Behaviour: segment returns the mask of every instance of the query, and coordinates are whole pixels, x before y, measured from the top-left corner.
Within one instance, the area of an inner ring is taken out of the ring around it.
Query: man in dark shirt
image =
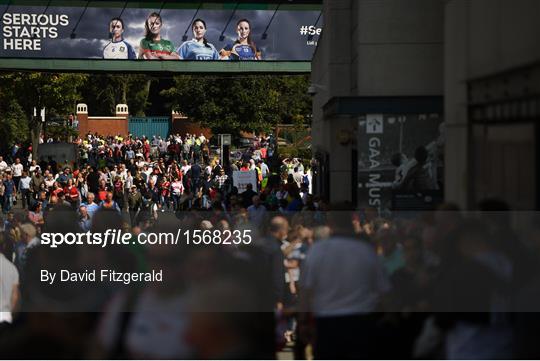
[[[199,188],[200,184],[200,179],[202,171],[202,169],[198,163],[196,162],[191,166],[190,171],[191,175],[192,189],[195,190]]]
[[[34,199],[37,199],[39,193],[41,189],[41,186],[44,182],[44,178],[41,173],[41,169],[37,168],[31,178],[31,190],[33,194]]]
[[[178,143],[175,142],[174,139],[168,147],[168,152],[171,159],[175,161],[178,161],[180,152],[180,147]]]
[[[87,177],[88,188],[90,192],[97,194],[99,190],[99,175],[96,170],[93,167]]]
[[[247,208],[253,204],[253,202],[252,200],[255,195],[257,195],[257,192],[253,191],[253,187],[252,184],[247,184],[247,189],[242,194],[242,203],[244,208]]]
[[[274,304],[277,309],[282,309],[285,297],[286,284],[285,279],[286,270],[284,264],[284,255],[281,249],[283,242],[286,241],[289,229],[289,222],[284,216],[275,216],[270,222],[268,230],[269,234],[269,238],[266,242],[265,247],[271,260],[272,288],[273,292],[273,298]]]
[[[137,186],[133,185],[130,190],[130,192],[128,196],[128,204],[130,217],[133,222],[134,222],[138,211],[140,210],[142,203],[142,195],[140,191],[138,190]]]
[[[410,169],[404,179],[402,183],[401,188],[408,191],[418,192],[419,191],[424,191],[433,189],[431,176],[426,168],[426,164],[429,156],[427,149],[423,146],[416,148],[415,155],[415,159],[418,163]]]

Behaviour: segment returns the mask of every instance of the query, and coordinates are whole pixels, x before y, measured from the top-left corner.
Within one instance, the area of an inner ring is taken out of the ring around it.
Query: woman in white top
[[[47,190],[51,190],[54,185],[55,181],[55,180],[52,174],[48,173],[46,176],[45,181],[44,181],[47,188]]]
[[[173,207],[176,212],[179,209],[181,197],[183,195],[184,191],[184,186],[181,179],[177,177],[176,177],[172,183],[171,184],[171,194],[173,201]]]

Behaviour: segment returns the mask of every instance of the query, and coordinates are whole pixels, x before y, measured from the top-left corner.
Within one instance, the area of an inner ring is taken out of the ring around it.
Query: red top
[[[104,201],[106,199],[107,191],[105,190],[99,190],[98,193],[98,198],[100,201]]]
[[[78,187],[72,186],[71,187],[66,189],[65,191],[66,195],[70,195],[68,196],[73,200],[78,199],[79,197],[79,192],[77,188]]]
[[[170,187],[171,183],[167,181],[168,182],[163,182],[161,186],[161,194],[164,196],[168,196],[170,191]]]

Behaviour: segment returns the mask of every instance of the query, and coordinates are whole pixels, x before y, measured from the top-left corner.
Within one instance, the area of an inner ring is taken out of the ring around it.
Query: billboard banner
[[[358,204],[363,208],[370,208],[375,209],[380,213],[384,213],[394,210],[413,210],[434,208],[435,204],[439,199],[443,188],[442,179],[444,164],[443,156],[445,127],[442,114],[434,113],[432,114],[367,114],[359,118],[358,127]]]
[[[167,8],[159,9],[149,8],[129,8],[108,7],[106,2],[91,2],[89,7],[3,5],[0,58],[85,59],[93,59],[219,61],[247,60],[252,61],[311,61],[322,28],[319,10],[301,8],[267,9],[259,10],[250,8],[234,7],[188,9],[184,8]]]

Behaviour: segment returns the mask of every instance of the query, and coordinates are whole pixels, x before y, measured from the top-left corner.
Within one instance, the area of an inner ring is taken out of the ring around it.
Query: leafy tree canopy
[[[308,76],[273,76],[249,75],[238,77],[222,77],[182,75],[174,78],[175,86],[160,93],[171,102],[172,108],[218,133],[229,133],[236,134],[242,130],[246,131],[265,132],[272,130],[279,123],[305,123],[311,111],[311,101],[306,92],[308,85]]]
[[[84,86],[81,90],[82,96],[88,106],[90,113],[94,115],[105,115],[114,114],[117,104],[127,104],[131,115],[138,116],[145,116],[146,110],[150,104],[148,100],[150,85],[153,80],[146,75],[136,74],[122,74],[118,75],[104,74],[96,74],[89,77]]]
[[[19,137],[19,134],[29,130],[35,157],[42,123],[39,117],[33,117],[33,108],[40,109],[45,106],[48,116],[59,116],[66,115],[74,109],[77,102],[81,100],[79,90],[86,80],[88,75],[63,73],[14,72],[0,75],[1,88],[0,95],[0,108],[6,111],[6,116],[10,114],[12,126],[7,126],[3,128],[6,137],[24,141],[26,137]]]
[[[172,108],[212,129],[213,133],[226,133],[237,134],[241,131],[269,132],[279,123],[296,124],[306,124],[311,110],[311,100],[306,93],[309,80],[307,76],[243,75],[236,77],[227,77],[192,75],[174,76],[171,87],[161,92],[162,101]],[[141,74],[124,74],[120,75],[100,74],[21,72],[0,73],[0,112],[3,122],[0,128],[0,136],[8,142],[24,141],[31,137],[35,150],[41,129],[40,118],[33,118],[33,109],[45,107],[48,117],[63,117],[74,111],[76,103],[87,102],[90,112],[97,115],[113,114],[117,103],[128,103],[131,115],[144,116],[150,107],[149,96],[151,82],[158,80]]]

